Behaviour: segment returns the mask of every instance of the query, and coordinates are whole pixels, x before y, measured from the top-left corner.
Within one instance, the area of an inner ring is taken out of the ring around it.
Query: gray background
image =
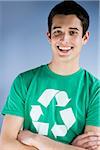
[[[49,62],[51,58],[51,51],[50,46],[47,40],[46,34],[47,30],[47,18],[50,11],[53,6],[59,2],[57,1],[0,1],[0,112],[5,102],[10,89],[10,87],[15,77],[20,73],[38,66]],[[95,76],[99,78],[100,76],[100,71],[99,64],[100,66],[99,37],[99,28],[98,30],[99,22],[99,1],[79,1],[80,4],[86,8],[89,13],[91,23],[89,28],[90,34],[90,38],[88,43],[83,49],[81,55],[81,59],[80,63],[82,67],[83,67],[93,74]],[[3,117],[1,114],[0,119],[0,128],[1,126]]]

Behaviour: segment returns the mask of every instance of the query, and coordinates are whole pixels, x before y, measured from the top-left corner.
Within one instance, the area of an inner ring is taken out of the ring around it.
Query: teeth
[[[66,51],[71,49],[73,47],[59,47],[59,46],[57,47],[61,50],[66,50]]]

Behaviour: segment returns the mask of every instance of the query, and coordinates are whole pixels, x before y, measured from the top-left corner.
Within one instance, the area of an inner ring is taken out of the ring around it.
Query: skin
[[[22,143],[31,146],[29,145],[33,146],[33,145],[39,149],[40,150],[48,150],[46,149],[51,150],[62,150],[60,149],[65,150],[70,150],[68,149],[73,150],[85,150],[81,148],[79,148],[76,146],[72,146],[67,144],[63,144],[59,142],[57,142],[45,136],[39,135],[40,134],[35,134],[27,130],[24,131],[20,131],[22,132],[18,135],[18,140],[22,142]],[[38,142],[35,141],[33,137],[33,136],[37,136],[37,140]],[[29,142],[30,140],[30,144]]]
[[[48,149],[52,150],[56,149],[54,150],[61,150],[59,149],[66,150],[68,149],[73,150],[84,150],[86,149],[91,150],[95,149],[93,150],[99,150],[100,142],[100,133],[96,132],[91,132],[85,133],[81,135],[78,136],[72,143],[73,146],[67,144],[63,144],[59,142],[55,142],[55,141],[50,139],[50,138],[37,134],[35,134],[27,130],[23,130],[25,131],[21,131],[18,136],[18,140],[24,144],[31,146],[34,146],[41,150],[43,149],[44,150]],[[36,139],[36,140],[41,142],[37,142],[34,140],[34,136],[38,137]]]
[[[55,15],[52,22],[51,33],[47,33],[49,43],[50,43],[52,51],[52,59],[49,65],[50,69],[56,73],[62,75],[67,75],[71,74],[75,72],[80,69],[79,62],[80,54],[82,46],[86,44],[89,38],[89,32],[86,32],[86,33],[82,39],[82,33],[83,31],[80,20],[74,15]],[[73,48],[73,49],[66,53],[62,53],[62,52],[58,50],[57,46],[58,46],[62,47],[67,48],[72,46]],[[57,67],[58,65],[59,67],[59,68]]]
[[[3,127],[2,125],[0,140],[1,144],[0,147],[4,150],[37,150],[35,149],[44,150],[86,150],[84,149],[93,150],[100,150],[100,127],[90,126],[85,126],[85,129],[83,134],[78,136],[73,140],[72,145],[67,144],[63,144],[50,139],[48,137],[37,134],[35,134],[27,130],[20,131],[20,129],[23,123],[24,119],[20,117],[10,115],[6,115],[4,118]],[[49,64],[49,68],[54,72],[61,75],[68,75],[73,73],[79,70],[80,66],[79,67],[79,62],[80,54],[82,46],[86,44],[89,38],[89,32],[85,32],[87,33],[82,38],[82,28],[80,20],[74,15],[56,15],[53,19],[52,24],[51,33],[47,33],[48,39],[51,46],[52,52],[52,59],[50,63]],[[70,47],[74,47],[70,51],[64,52],[59,51],[58,47],[67,49]]]
[[[37,150],[37,148],[31,146],[25,145],[18,141],[17,138],[19,132],[22,126],[24,119],[21,117],[10,115],[5,115],[2,126],[1,130],[0,139],[0,149],[3,150]]]

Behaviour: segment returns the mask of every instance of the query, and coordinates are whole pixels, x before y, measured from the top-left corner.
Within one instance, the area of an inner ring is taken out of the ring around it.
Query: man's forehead
[[[76,18],[78,17],[74,15],[55,15],[52,21],[52,29],[59,28],[59,29],[65,27],[67,27],[70,28],[68,27],[73,28],[82,28],[82,25],[80,19]]]

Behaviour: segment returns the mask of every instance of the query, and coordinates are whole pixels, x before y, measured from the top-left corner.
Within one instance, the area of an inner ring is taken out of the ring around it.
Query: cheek
[[[52,38],[51,43],[53,46],[57,46],[55,45],[59,44],[60,40],[60,38],[56,37],[57,38],[53,37]]]
[[[72,41],[73,41],[76,46],[78,46],[82,44],[82,38],[78,36],[77,37],[73,37]]]
[[[56,41],[60,41],[61,38],[58,36],[57,37],[53,36],[52,35],[52,40],[56,42]]]

